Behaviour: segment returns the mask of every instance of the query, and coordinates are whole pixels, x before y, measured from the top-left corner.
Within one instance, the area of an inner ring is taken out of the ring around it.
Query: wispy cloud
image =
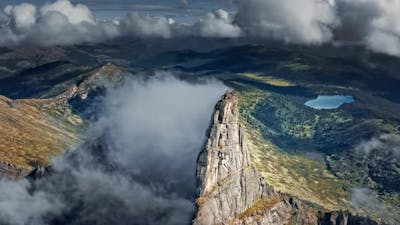
[[[397,210],[395,205],[393,208],[393,210],[386,207],[375,192],[368,188],[362,187],[356,187],[352,189],[350,202],[354,208],[360,212],[367,213],[368,216],[378,218],[386,222],[383,224],[398,224],[399,220]]]
[[[400,162],[400,137],[399,135],[391,134],[383,134],[376,137],[374,137],[366,141],[363,141],[357,145],[355,149],[358,153],[367,154],[365,155],[376,154],[382,154],[386,155],[388,154],[390,155],[390,159],[399,160]]]

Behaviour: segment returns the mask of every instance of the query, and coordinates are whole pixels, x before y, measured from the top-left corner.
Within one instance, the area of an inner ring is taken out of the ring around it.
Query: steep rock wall
[[[194,224],[198,225],[213,224],[287,224],[297,216],[293,214],[293,210],[299,206],[296,200],[280,194],[274,191],[273,188],[266,184],[255,168],[251,164],[247,148],[247,141],[244,135],[243,130],[239,122],[239,112],[238,108],[239,100],[238,93],[234,92],[227,92],[218,103],[216,106],[209,137],[205,148],[199,156],[197,174],[199,185],[200,196],[197,201],[198,205],[198,210]],[[316,217],[312,218],[307,216],[304,222],[316,222]]]
[[[209,133],[209,137],[204,149],[200,154],[198,159],[197,172],[199,195],[197,202],[198,209],[193,222],[194,225],[217,225],[221,224],[246,225],[255,224],[272,225],[295,224],[343,225],[352,224],[377,224],[365,218],[353,216],[346,212],[328,212],[312,207],[305,202],[285,194],[279,193],[266,183],[255,167],[251,163],[243,128],[239,120],[239,94],[235,92],[227,92],[216,105]]]

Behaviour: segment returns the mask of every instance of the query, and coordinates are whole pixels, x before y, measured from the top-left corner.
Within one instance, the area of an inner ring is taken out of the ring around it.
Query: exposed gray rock
[[[227,92],[217,104],[215,111],[208,141],[206,146],[199,156],[197,174],[199,182],[200,196],[198,200],[198,211],[194,224],[198,225],[227,224],[287,224],[292,217],[292,210],[295,205],[293,201],[286,200],[284,196],[274,191],[273,188],[267,185],[257,171],[251,164],[246,141],[242,128],[239,122],[239,98],[237,92]],[[263,206],[260,211],[255,208],[259,205],[264,206],[268,204],[270,206],[266,211]],[[254,206],[254,212],[251,210]]]

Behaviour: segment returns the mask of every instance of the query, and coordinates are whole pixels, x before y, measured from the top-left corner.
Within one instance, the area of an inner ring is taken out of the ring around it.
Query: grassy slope
[[[257,167],[267,182],[279,190],[328,209],[333,210],[345,209],[354,211],[350,203],[351,193],[353,187],[364,185],[365,176],[363,168],[357,168],[354,162],[345,161],[346,157],[339,139],[347,139],[348,143],[353,143],[362,135],[370,129],[374,129],[378,132],[384,131],[393,132],[394,126],[390,126],[390,122],[374,118],[362,118],[358,119],[352,115],[340,110],[336,110],[325,112],[307,112],[307,108],[302,109],[302,106],[296,103],[296,99],[288,98],[263,90],[250,89],[241,93],[241,108],[242,122],[246,127],[246,133],[250,143],[249,149],[252,157]],[[395,216],[396,210],[395,206],[399,200],[396,194],[380,193],[380,200],[384,202],[388,210],[385,211],[385,216]],[[305,157],[305,152],[324,152],[325,148],[331,149],[327,153],[330,157],[314,160]],[[339,176],[337,172],[326,166],[333,163],[340,165],[340,163],[347,166],[337,170],[343,173],[347,173],[353,176]],[[340,162],[336,159],[332,160],[331,153],[336,151],[336,155],[343,156]],[[358,212],[373,215],[369,210]],[[383,215],[376,215],[377,220]],[[350,171],[359,170],[355,174]],[[359,124],[362,119],[363,123]]]
[[[242,122],[246,127],[246,133],[249,140],[249,149],[254,162],[267,182],[272,185],[280,191],[291,194],[305,200],[321,205],[330,210],[338,210],[347,208],[347,200],[348,194],[346,191],[349,185],[346,181],[340,181],[327,170],[325,165],[321,162],[308,159],[305,156],[289,154],[282,151],[268,139],[263,138],[259,128],[262,124],[251,115],[257,104],[270,96],[265,92],[257,91],[253,92],[242,93],[241,98],[241,108]]]
[[[117,85],[122,80],[125,75],[125,71],[112,64],[108,63],[103,66],[95,69],[85,74],[80,75],[82,80],[77,86],[74,84],[68,89],[56,96],[49,98],[42,98],[13,100],[0,95],[0,162],[13,165],[25,172],[29,171],[34,167],[38,165],[47,165],[50,159],[61,154],[83,138],[82,131],[88,121],[84,121],[81,117],[75,114],[73,106],[70,101],[71,99],[81,99],[80,104],[87,103],[90,107],[90,100],[86,101],[87,96],[105,85]],[[74,82],[76,78],[70,81]]]
[[[14,101],[15,105],[11,104],[12,100],[0,95],[0,150],[1,160],[16,166],[27,172],[35,166],[39,164],[44,165],[48,164],[50,158],[58,155],[74,143],[78,142],[81,139],[74,128],[82,124],[79,118],[73,117],[68,109],[59,105],[48,108],[42,100],[34,100],[36,99]]]
[[[273,77],[274,76],[265,76],[255,73],[244,73],[241,75],[245,78],[251,79],[252,80],[257,81],[274,86],[281,87],[288,87],[295,86],[294,84],[286,80]]]

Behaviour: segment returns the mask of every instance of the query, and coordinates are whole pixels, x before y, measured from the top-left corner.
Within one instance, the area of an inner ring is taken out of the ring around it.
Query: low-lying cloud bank
[[[351,199],[351,203],[356,209],[360,209],[363,208],[371,212],[382,214],[383,213],[385,209],[383,204],[379,201],[375,193],[371,190],[367,188],[359,187],[357,187],[352,189]]]
[[[0,224],[21,225],[65,224],[134,224],[165,225],[190,224],[195,209],[194,198],[196,187],[195,174],[196,158],[203,144],[214,106],[227,87],[217,82],[208,82],[200,84],[191,84],[178,80],[167,74],[163,74],[145,81],[140,79],[131,81],[116,90],[109,91],[106,97],[101,100],[100,115],[98,121],[87,131],[93,141],[54,161],[53,171],[48,176],[35,181],[33,186],[28,180],[14,181],[0,180]]]
[[[279,1],[269,0],[238,0],[238,12],[235,18],[235,21],[246,35],[256,37],[265,37],[284,41],[288,43],[307,44],[319,44],[336,41],[353,41],[364,44],[368,48],[376,52],[384,53],[395,56],[400,56],[400,0],[283,0]]]
[[[92,11],[86,6],[82,4],[73,4],[68,0],[58,0],[54,2],[46,4],[40,7],[30,4],[24,3],[17,5],[10,5],[4,8],[5,17],[0,22],[0,46],[30,44],[46,46],[61,45],[68,45],[84,43],[94,43],[103,42],[117,38],[135,38],[139,37],[166,38],[185,36],[220,37],[236,37],[240,36],[240,30],[237,26],[232,24],[232,19],[228,12],[221,10],[207,14],[204,19],[195,24],[191,25],[180,24],[169,18],[141,15],[135,12],[129,13],[122,18],[117,18],[111,21],[96,19]]]
[[[366,212],[370,216],[377,216],[384,219],[389,224],[398,224],[398,214],[396,210],[392,210],[385,206],[376,193],[370,189],[365,187],[356,187],[352,189],[350,202],[353,207],[358,210]],[[398,206],[394,206],[395,208]]]
[[[399,135],[391,134],[382,134],[382,135],[375,137],[374,137],[369,140],[361,142],[360,144],[356,146],[355,150],[359,153],[367,155],[378,153],[388,155],[388,157],[392,160],[396,160],[400,161],[400,137]]]
[[[215,38],[233,38],[272,39],[289,43],[313,45],[339,41],[352,41],[363,44],[373,51],[400,57],[400,4],[400,0],[283,0],[279,1],[271,0],[238,0],[233,3],[237,5],[237,11],[234,16],[221,9],[207,14],[201,20],[194,24],[183,24],[168,18],[147,16],[131,13],[122,18],[111,21],[103,21],[95,18],[93,14],[85,5],[79,4],[73,5],[67,0],[58,0],[40,7],[25,3],[13,6],[7,6],[4,10],[6,16],[3,20],[0,30],[0,45],[20,44],[59,45],[74,44],[88,42],[102,42],[121,37],[146,37],[169,38],[187,36]]]

